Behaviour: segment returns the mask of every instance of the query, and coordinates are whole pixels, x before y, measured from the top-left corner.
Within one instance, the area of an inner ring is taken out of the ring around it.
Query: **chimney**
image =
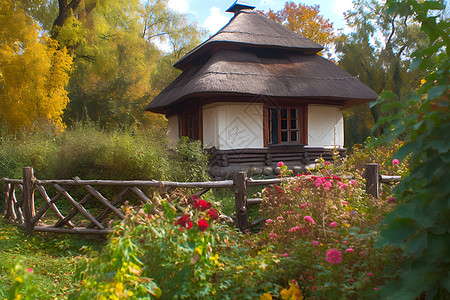
[[[253,10],[255,7],[243,1],[236,0],[234,4],[229,7],[226,11],[227,12],[231,12],[235,14],[236,16],[240,11],[245,10]]]

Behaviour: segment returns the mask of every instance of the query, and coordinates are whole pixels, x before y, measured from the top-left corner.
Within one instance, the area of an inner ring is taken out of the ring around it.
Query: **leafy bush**
[[[150,214],[154,207],[147,205],[138,211],[128,208],[127,218],[116,226],[105,249],[90,260],[84,260],[77,270],[82,283],[79,291],[72,295],[72,299],[110,298],[114,299],[128,297],[139,299],[163,298],[168,299],[232,299],[236,298],[255,299],[265,292],[277,293],[278,287],[269,274],[277,274],[274,257],[269,248],[260,252],[259,256],[249,256],[249,249],[239,243],[240,234],[219,220],[218,211],[211,207],[211,203],[194,196],[190,198],[178,194],[166,199],[156,198],[156,208],[162,213]]]
[[[200,141],[196,140],[191,140],[186,137],[182,137],[178,142],[171,156],[171,164],[170,166],[173,171],[171,178],[175,181],[194,181],[192,182],[208,181],[210,178],[208,173],[209,169],[208,164],[208,157]]]

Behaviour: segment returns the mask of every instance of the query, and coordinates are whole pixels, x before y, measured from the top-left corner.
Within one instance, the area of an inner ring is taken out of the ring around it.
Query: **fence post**
[[[24,167],[23,172],[23,206],[26,234],[30,236],[34,226],[31,220],[33,216],[34,206],[34,184],[33,167]]]
[[[9,194],[10,184],[8,183],[4,183],[3,186],[3,191],[2,208],[2,216],[6,218],[8,214],[8,208]]]
[[[379,196],[379,185],[380,187],[379,179],[379,175],[378,170],[379,166],[378,164],[374,164],[370,163],[372,164],[366,164],[365,167],[364,177],[366,180],[366,193],[371,195],[376,198],[380,197]]]
[[[243,232],[247,231],[248,225],[247,202],[247,174],[244,172],[238,172],[235,176],[234,180],[235,192],[236,219],[237,227]]]

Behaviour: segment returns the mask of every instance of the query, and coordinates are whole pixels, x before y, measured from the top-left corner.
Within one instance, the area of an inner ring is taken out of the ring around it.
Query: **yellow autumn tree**
[[[65,49],[59,49],[57,42],[48,37],[34,20],[24,13],[16,1],[0,0],[0,118],[2,122],[6,123],[11,131],[16,131],[22,129],[30,129],[44,123],[51,123],[62,129],[63,127],[61,116],[69,100],[65,88],[69,79],[69,73],[71,69],[72,59],[67,53]]]

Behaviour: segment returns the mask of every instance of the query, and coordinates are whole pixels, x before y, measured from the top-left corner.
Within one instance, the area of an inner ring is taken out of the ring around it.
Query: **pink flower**
[[[349,279],[350,282],[354,282],[356,280],[354,279]]]
[[[358,254],[363,255],[366,253],[366,252],[363,251]]]
[[[374,290],[378,290],[378,288],[374,287]]]
[[[310,222],[311,224],[315,224],[315,223],[311,216],[306,216],[305,215],[304,220]]]
[[[273,220],[271,219],[267,219],[266,222],[266,224],[269,224],[273,222]]]
[[[277,167],[281,167],[285,165],[284,162],[281,161],[277,163]]]
[[[348,242],[344,240],[343,242],[342,240],[342,243],[347,244]]]
[[[312,241],[312,244],[317,246],[318,244],[319,246],[319,242],[317,241]]]
[[[288,231],[291,232],[298,231],[301,229],[297,226],[292,228]]]
[[[274,239],[277,238],[277,234],[272,232],[268,234],[270,235],[269,236]]]
[[[352,253],[355,251],[351,248],[349,248],[344,251],[347,253]]]
[[[342,201],[342,204],[346,205],[347,204],[350,202],[346,201]]]
[[[324,164],[325,165],[329,165],[332,164],[328,161],[325,161]]]
[[[313,286],[313,291],[316,291],[317,290],[317,286]]]
[[[392,162],[393,167],[394,166],[399,165],[399,160],[397,159],[393,159]]]
[[[373,276],[373,273],[369,273],[371,272],[367,273],[367,276]]]
[[[349,183],[349,185],[355,185],[356,184],[356,180],[350,180]]]
[[[277,219],[279,220],[283,220],[283,217],[282,216],[278,216]]]
[[[34,271],[30,268],[29,268],[26,270],[30,273],[32,273]]]
[[[332,222],[328,225],[331,227],[337,227],[338,225],[338,223],[336,222]]]
[[[343,183],[339,181],[338,184],[338,188],[342,190],[343,190],[349,187],[348,185]]]
[[[312,280],[314,278],[312,276],[308,276],[308,280]]]
[[[293,214],[295,212],[293,211],[287,211],[284,213],[289,214]]]
[[[288,255],[288,253],[283,253],[285,254],[281,254],[281,257],[287,257]]]
[[[340,251],[336,249],[331,249],[327,251],[326,256],[326,261],[332,264],[339,264],[342,260],[342,255]]]
[[[388,203],[392,203],[396,202],[397,199],[393,197],[391,197],[386,200]]]
[[[303,208],[307,206],[307,204],[301,204],[300,207]]]

